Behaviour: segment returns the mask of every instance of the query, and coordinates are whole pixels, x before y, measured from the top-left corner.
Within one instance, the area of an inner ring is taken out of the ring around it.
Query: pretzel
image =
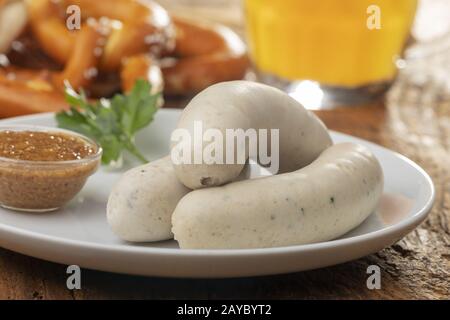
[[[12,42],[24,29],[26,25],[27,19],[27,14],[25,5],[22,1],[10,0],[0,0],[0,54],[6,52],[9,48]]]
[[[123,65],[120,76],[121,80],[121,87],[124,92],[129,92],[133,87],[137,79],[144,79],[148,81],[152,84],[152,90],[155,92],[160,92],[163,90],[164,84],[162,73],[160,68],[154,63],[152,58],[145,54],[141,54],[130,57],[124,60]]]
[[[65,63],[73,41],[56,11],[57,5],[68,5],[75,4],[79,6],[84,17],[105,17],[122,22],[122,26],[116,28],[108,38],[99,69],[108,71],[119,70],[124,59],[137,54],[147,52],[151,49],[166,49],[166,58],[162,60],[160,64],[165,84],[165,93],[172,95],[179,95],[195,93],[214,83],[237,79],[242,79],[248,66],[245,46],[236,34],[227,27],[197,23],[176,17],[172,17],[175,27],[175,45],[172,50],[170,41],[173,30],[170,24],[170,19],[162,8],[150,1],[124,0],[110,0],[107,4],[101,0],[94,1],[80,0],[59,0],[57,4],[50,0],[34,0],[30,10],[32,28],[35,34],[44,50],[53,58],[61,63]],[[56,37],[63,39],[55,45],[51,39]],[[156,62],[152,59],[148,68],[153,69]],[[142,65],[150,63],[140,60]],[[148,38],[153,45],[148,45]]]

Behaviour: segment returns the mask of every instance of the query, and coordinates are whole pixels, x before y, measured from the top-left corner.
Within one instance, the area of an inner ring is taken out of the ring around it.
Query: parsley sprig
[[[159,93],[155,94],[151,93],[151,85],[147,81],[141,80],[137,80],[131,92],[127,95],[117,94],[111,99],[101,99],[95,102],[90,102],[82,90],[78,93],[70,87],[66,87],[65,94],[65,99],[70,104],[70,109],[66,111],[62,111],[56,114],[56,120],[59,127],[78,132],[87,136],[93,139],[100,144],[103,150],[102,163],[107,165],[112,161],[117,161],[120,157],[123,151],[126,150],[131,154],[144,163],[148,161],[145,157],[138,149],[134,142],[135,134],[140,130],[148,125],[152,121],[157,110],[160,97]]]

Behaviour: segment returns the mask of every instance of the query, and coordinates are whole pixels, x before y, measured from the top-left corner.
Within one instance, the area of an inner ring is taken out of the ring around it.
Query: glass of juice
[[[247,35],[251,57],[258,80],[282,88],[310,108],[324,108],[339,105],[359,104],[371,101],[383,95],[395,78],[400,59],[408,42],[418,0],[245,0]]]

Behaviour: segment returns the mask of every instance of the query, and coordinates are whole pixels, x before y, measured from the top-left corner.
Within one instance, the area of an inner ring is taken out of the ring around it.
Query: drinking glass
[[[251,58],[257,79],[263,82],[280,87],[311,108],[319,108],[364,103],[380,97],[389,87],[395,78],[398,66],[402,64],[402,54],[408,42],[418,0],[245,0],[246,29]]]

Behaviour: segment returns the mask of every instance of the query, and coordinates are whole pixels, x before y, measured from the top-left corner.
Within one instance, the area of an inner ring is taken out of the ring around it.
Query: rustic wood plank
[[[173,298],[312,298],[351,299],[365,298],[384,299],[449,298],[450,282],[450,183],[448,143],[449,135],[440,133],[441,122],[450,121],[450,109],[425,126],[415,123],[415,119],[421,114],[426,106],[393,104],[387,106],[375,105],[318,112],[320,116],[331,129],[349,133],[384,145],[410,157],[425,168],[432,175],[437,191],[436,203],[430,216],[419,228],[393,246],[378,253],[356,261],[324,269],[287,275],[227,280],[191,280],[148,278],[113,274],[87,270],[83,270],[83,290],[72,293],[65,288],[65,270],[64,266],[27,257],[0,249],[0,298],[43,299],[59,298],[66,299],[154,298],[158,299]],[[382,270],[382,290],[367,290],[366,285],[366,267],[372,264],[378,264]]]

